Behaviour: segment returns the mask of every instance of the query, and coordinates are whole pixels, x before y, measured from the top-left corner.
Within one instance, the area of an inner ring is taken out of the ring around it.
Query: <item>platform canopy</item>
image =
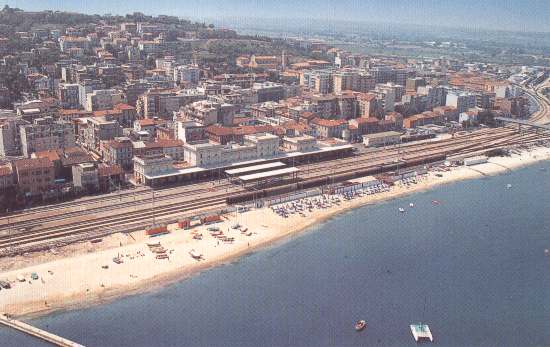
[[[273,163],[268,163],[250,166],[234,169],[225,170],[225,173],[230,176],[234,176],[243,175],[255,172],[263,171],[271,169],[280,168],[285,166],[285,164],[281,162],[271,162]]]
[[[244,183],[256,181],[260,180],[265,179],[280,177],[296,173],[300,171],[298,168],[292,167],[284,168],[276,170],[269,171],[252,174],[241,176],[239,176],[239,180],[240,180]]]

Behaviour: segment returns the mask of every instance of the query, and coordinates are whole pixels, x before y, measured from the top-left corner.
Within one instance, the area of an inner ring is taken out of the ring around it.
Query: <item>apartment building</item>
[[[450,91],[446,97],[446,106],[450,106],[456,108],[458,113],[461,113],[476,107],[477,101],[476,95],[472,93],[460,91]]]
[[[79,84],[60,83],[58,87],[58,96],[60,103],[60,107],[65,108],[74,109],[79,107],[80,103],[79,102]]]
[[[110,165],[117,165],[126,170],[131,170],[133,166],[133,160],[134,154],[133,145],[130,139],[126,137],[118,137],[113,140],[107,141],[103,143],[101,151],[102,152],[103,162]]]
[[[88,111],[92,111],[107,110],[112,109],[116,105],[120,103],[126,103],[126,99],[124,94],[120,91],[112,89],[106,89],[104,90],[95,90],[87,94],[86,109]]]
[[[15,167],[18,189],[27,196],[35,196],[40,195],[51,189],[54,185],[54,167],[52,162],[46,158],[36,158],[34,159],[22,159],[15,161]]]
[[[21,148],[23,156],[28,157],[34,152],[50,150],[51,149],[61,149],[75,146],[75,137],[74,128],[71,123],[60,121],[56,121],[51,117],[36,118],[32,124],[28,124],[20,125],[19,129],[20,135]]]
[[[83,131],[84,145],[90,150],[99,151],[101,141],[107,141],[112,140],[118,137],[122,136],[122,128],[118,122],[113,120],[108,120],[103,117],[96,117],[92,118],[86,118],[86,126]]]

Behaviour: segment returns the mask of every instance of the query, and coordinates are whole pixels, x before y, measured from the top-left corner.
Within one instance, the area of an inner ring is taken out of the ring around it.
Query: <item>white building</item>
[[[125,103],[126,101],[125,95],[121,92],[113,89],[108,89],[104,90],[96,90],[86,95],[87,100],[86,103],[86,110],[88,111],[107,110],[111,109],[116,105],[120,103]]]
[[[146,181],[146,177],[158,176],[160,175],[173,173],[175,170],[173,164],[174,160],[170,157],[164,154],[154,154],[156,155],[142,156],[136,156],[133,158],[134,164],[134,178],[137,184],[143,183]]]
[[[475,108],[477,103],[476,95],[472,93],[464,92],[452,91],[447,94],[446,99],[446,106],[456,107],[458,113],[464,112],[471,108]]]
[[[283,137],[283,146],[285,150],[290,151],[305,152],[317,149],[318,148],[316,139],[312,136],[308,135],[301,135],[303,136],[287,137]]]
[[[84,190],[93,191],[99,189],[99,184],[98,171],[94,164],[90,163],[83,163],[72,166],[73,186],[80,189]]]
[[[383,146],[395,144],[399,143],[401,140],[401,132],[389,131],[387,132],[375,133],[371,134],[363,135],[363,141],[364,145],[368,147]]]
[[[210,142],[192,144],[186,143],[184,146],[184,160],[192,166],[211,167],[230,165],[234,163],[259,159],[273,157],[279,154],[279,138],[275,135],[265,133],[249,135],[244,136],[244,145],[230,143],[223,145]]]
[[[174,68],[173,73],[174,77],[174,81],[179,84],[192,85],[198,85],[200,78],[200,70],[197,66],[189,65],[184,65],[182,66],[178,66]]]

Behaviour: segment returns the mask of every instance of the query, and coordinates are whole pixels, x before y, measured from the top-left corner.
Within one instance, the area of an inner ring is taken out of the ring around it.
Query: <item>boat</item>
[[[416,342],[421,342],[426,341],[433,342],[433,337],[429,327],[427,324],[417,323],[419,324],[411,324],[410,327],[413,336]]]
[[[399,208],[399,212],[404,213],[405,211],[405,209],[403,208]]]
[[[414,207],[414,203],[410,203],[409,205],[411,208]]]
[[[432,204],[435,205],[437,205],[441,203],[437,200],[432,200]]]
[[[507,184],[506,188],[509,189],[513,188],[512,187],[512,185],[511,184]]]
[[[189,253],[191,257],[197,260],[201,260],[202,258],[202,254],[199,253],[193,249],[189,252]]]
[[[367,325],[366,321],[364,320],[360,320],[355,323],[355,330],[357,331],[361,331],[365,329]]]
[[[113,260],[114,263],[119,264],[123,263],[123,260],[119,257],[114,257]]]

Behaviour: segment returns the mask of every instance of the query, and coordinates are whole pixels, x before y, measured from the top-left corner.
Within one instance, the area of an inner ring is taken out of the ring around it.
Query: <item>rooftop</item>
[[[16,160],[15,162],[15,166],[18,171],[20,170],[31,169],[53,168],[53,163],[47,158],[34,158],[32,159],[24,159]]]
[[[298,172],[300,171],[298,168],[294,167],[290,167],[288,168],[284,168],[276,170],[269,171],[252,174],[241,176],[239,176],[239,179],[244,182],[247,182],[261,179],[266,178],[278,177]]]

